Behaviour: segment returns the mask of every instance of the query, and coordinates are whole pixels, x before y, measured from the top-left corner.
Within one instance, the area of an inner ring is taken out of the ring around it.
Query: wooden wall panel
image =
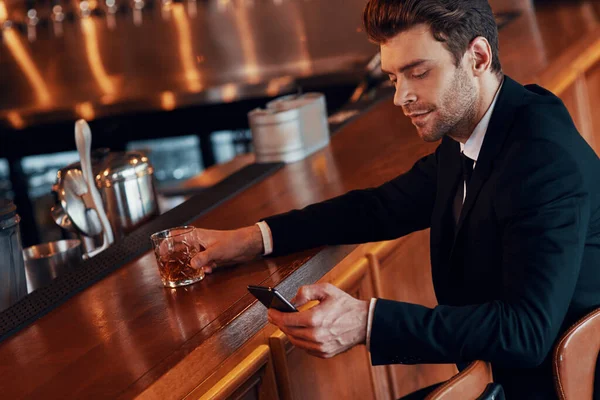
[[[590,68],[586,74],[586,78],[588,90],[592,121],[593,147],[597,154],[600,156],[600,112],[597,111],[600,106],[600,61]]]
[[[566,88],[559,96],[567,108],[579,132],[592,148],[596,148],[596,141],[593,129],[593,114],[591,110],[591,89],[586,75],[581,75],[574,83]]]
[[[370,361],[370,355],[364,345],[356,346],[348,351],[330,359],[320,359],[292,346],[280,331],[272,336],[271,343],[281,400],[322,399],[391,399],[391,391],[387,378],[386,368],[381,367],[372,368]],[[324,277],[320,282],[330,282],[355,297],[361,299],[368,300],[374,296],[368,261],[363,254],[365,247],[361,247]]]
[[[393,250],[389,252],[389,246],[379,248],[371,259],[375,263],[374,268],[379,268],[380,297],[393,300],[415,303],[431,307],[435,306],[437,302],[433,288],[429,255],[429,230],[411,234],[394,242]],[[389,367],[393,386],[393,395],[398,398],[421,388],[449,379],[458,372],[454,364],[423,364],[419,365],[394,365]]]
[[[225,375],[199,397],[192,395],[188,397],[204,400],[278,400],[278,395],[270,349],[267,344],[261,344],[254,349],[249,355],[238,362],[232,359],[234,367],[229,370]]]
[[[574,83],[565,89],[559,95],[559,96],[567,108],[577,128],[581,132],[581,123],[578,111],[577,102],[576,92]]]
[[[369,368],[369,356],[364,346],[357,346],[347,352],[327,360],[317,358],[309,355],[305,351],[293,348],[288,355],[288,362],[291,378],[293,398],[298,400],[305,399],[375,399],[374,389],[371,380]]]
[[[279,398],[277,392],[275,380],[274,381],[273,369],[271,365],[267,365],[252,376],[240,387],[235,391],[232,395],[228,396],[228,400],[278,400]]]

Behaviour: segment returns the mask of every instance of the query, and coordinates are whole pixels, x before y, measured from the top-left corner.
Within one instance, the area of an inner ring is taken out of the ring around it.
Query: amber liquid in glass
[[[204,277],[204,271],[200,268],[195,268],[191,266],[191,259],[200,251],[204,251],[206,249],[200,245],[200,250],[198,250],[184,241],[177,243],[174,250],[162,255],[156,253],[160,275],[163,282],[166,286],[174,287],[189,284],[195,282]]]

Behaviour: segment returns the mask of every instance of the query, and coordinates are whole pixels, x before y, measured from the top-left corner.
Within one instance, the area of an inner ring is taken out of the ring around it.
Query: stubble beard
[[[441,106],[434,109],[437,115],[435,120],[430,122],[422,127],[417,126],[417,130],[420,137],[427,142],[434,142],[438,141],[447,135],[455,138],[460,137],[469,136],[470,132],[469,130],[476,115],[477,94],[474,85],[463,68],[460,65],[456,70],[452,83],[442,97]]]

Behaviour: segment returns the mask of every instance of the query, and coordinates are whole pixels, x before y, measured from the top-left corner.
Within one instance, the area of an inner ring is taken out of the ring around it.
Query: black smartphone
[[[251,285],[249,285],[248,288],[249,292],[255,296],[263,305],[268,308],[272,308],[282,312],[297,312],[298,310],[275,289],[275,288]]]

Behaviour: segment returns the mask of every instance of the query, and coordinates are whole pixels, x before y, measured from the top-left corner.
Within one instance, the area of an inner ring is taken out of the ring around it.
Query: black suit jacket
[[[468,189],[460,220],[456,228],[452,215],[452,204],[460,176],[460,145],[448,137],[443,140],[434,153],[419,160],[408,172],[377,188],[354,191],[328,201],[265,219],[272,230],[275,254],[282,254],[322,245],[360,243],[392,239],[430,227],[432,277],[439,305],[432,309],[420,305],[379,299],[374,312],[370,350],[373,365],[397,363],[465,363],[478,359],[492,362],[495,380],[504,386],[508,398],[552,398],[554,393],[549,356],[556,339],[568,326],[600,304],[600,160],[577,131],[563,103],[549,91],[535,85],[524,87],[505,76]]]

